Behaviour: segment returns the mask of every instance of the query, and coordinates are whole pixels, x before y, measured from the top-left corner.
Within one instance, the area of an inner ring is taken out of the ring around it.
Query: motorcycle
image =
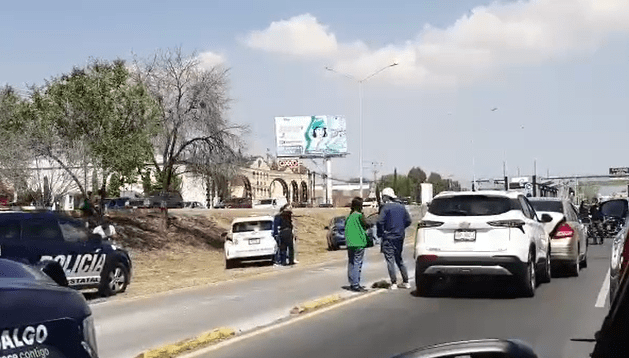
[[[604,223],[602,219],[596,219],[589,215],[590,220],[590,224],[588,228],[588,238],[592,240],[592,244],[595,245],[599,244],[599,245],[603,244],[604,237],[606,236]]]

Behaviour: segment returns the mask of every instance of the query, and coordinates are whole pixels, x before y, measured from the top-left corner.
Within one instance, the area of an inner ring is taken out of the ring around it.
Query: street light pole
[[[359,97],[359,160],[360,166],[359,164],[360,169],[359,174],[359,194],[360,198],[363,198],[363,122],[362,95],[363,94],[362,87],[362,81],[358,81]]]
[[[364,78],[358,81],[355,77],[348,74],[342,73],[339,72],[330,67],[325,67],[326,70],[336,73],[354,81],[358,83],[359,101],[359,189],[360,197],[363,198],[363,117],[363,110],[362,106],[363,100],[363,91],[362,87],[363,83],[373,77],[387,69],[395,66],[399,64],[397,62],[393,62]]]

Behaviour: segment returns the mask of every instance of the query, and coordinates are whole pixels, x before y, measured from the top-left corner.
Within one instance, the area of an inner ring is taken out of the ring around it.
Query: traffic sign
[[[609,174],[612,175],[629,175],[629,167],[619,167],[615,168],[609,168]]]

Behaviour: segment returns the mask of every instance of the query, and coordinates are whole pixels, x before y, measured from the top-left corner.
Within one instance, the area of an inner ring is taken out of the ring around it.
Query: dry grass
[[[197,286],[273,272],[278,270],[267,263],[252,263],[236,269],[226,270],[224,261],[222,232],[227,231],[233,218],[254,215],[269,215],[269,211],[246,209],[214,210],[181,210],[170,210],[169,229],[165,234],[159,231],[162,215],[157,212],[116,213],[109,216],[119,232],[118,241],[131,251],[134,266],[132,282],[125,293],[115,297],[120,298],[141,296],[181,288]],[[332,252],[327,250],[326,233],[325,227],[333,217],[348,214],[349,208],[295,208],[293,217],[298,240],[296,249],[299,265],[308,265],[345,257],[344,251]]]

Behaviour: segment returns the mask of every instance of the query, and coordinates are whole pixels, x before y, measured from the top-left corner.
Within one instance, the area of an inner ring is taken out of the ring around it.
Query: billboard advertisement
[[[278,157],[319,157],[342,156],[347,154],[346,123],[344,116],[293,116],[291,117],[275,117],[276,147]]]

